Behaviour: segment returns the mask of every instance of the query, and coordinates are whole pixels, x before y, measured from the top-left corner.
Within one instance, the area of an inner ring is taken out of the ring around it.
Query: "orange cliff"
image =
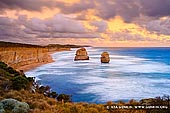
[[[18,70],[22,70],[26,71],[31,69],[37,66],[48,63],[53,62],[53,60],[50,54],[51,53],[59,51],[68,51],[71,49],[69,48],[52,48],[36,47],[0,47],[0,61],[2,61],[6,63],[10,66]]]

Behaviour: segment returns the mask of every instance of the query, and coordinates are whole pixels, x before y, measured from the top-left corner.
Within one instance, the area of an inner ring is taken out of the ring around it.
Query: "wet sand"
[[[17,70],[23,70],[24,72],[35,69],[35,68],[45,64],[47,64],[55,61],[52,61],[54,60],[47,62],[42,62],[34,63],[22,66],[16,69]]]

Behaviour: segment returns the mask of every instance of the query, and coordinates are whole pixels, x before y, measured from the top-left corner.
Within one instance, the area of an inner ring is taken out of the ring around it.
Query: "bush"
[[[57,93],[53,91],[53,92],[50,93],[50,97],[55,98],[59,95]]]
[[[3,108],[6,110],[12,110],[15,106],[17,104],[17,100],[13,99],[5,99],[0,102],[3,104]]]
[[[27,78],[21,76],[17,76],[13,78],[12,81],[12,87],[14,90],[18,90],[25,89],[29,86],[29,80],[28,82]]]
[[[7,69],[8,65],[3,62],[0,61],[0,68],[4,69],[5,71]]]
[[[50,87],[48,86],[41,86],[40,88],[39,86],[38,92],[42,94],[48,94],[46,93],[50,92]]]
[[[60,94],[57,98],[58,101],[70,102],[71,100],[71,99],[70,95],[62,94]]]
[[[28,104],[24,102],[20,102],[14,99],[5,99],[1,101],[0,104],[0,113],[5,113],[3,112],[9,111],[15,113],[28,113],[29,109],[29,105]]]
[[[11,67],[7,67],[9,66],[3,62],[0,61],[0,68],[6,71],[11,74],[13,74],[15,76],[19,76],[20,74],[20,73]]]
[[[5,70],[7,71],[11,74],[14,74],[14,76],[19,76],[21,74],[19,72],[15,70],[11,67],[9,67]]]
[[[18,102],[15,106],[13,110],[11,110],[15,113],[27,113],[29,109],[29,105],[27,103],[23,102]]]
[[[5,111],[3,107],[3,105],[4,104],[0,103],[0,113],[4,113]]]

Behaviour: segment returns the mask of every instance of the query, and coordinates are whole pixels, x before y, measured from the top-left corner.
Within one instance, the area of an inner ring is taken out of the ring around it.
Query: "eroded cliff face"
[[[40,47],[35,48],[19,47],[0,47],[0,61],[2,61],[6,63],[10,66],[16,69],[22,66],[29,65],[35,63],[46,63],[51,62],[53,61],[51,56],[49,55],[49,51],[50,53],[52,52],[59,51],[70,50],[70,48],[55,48],[51,49],[47,48],[38,48]]]

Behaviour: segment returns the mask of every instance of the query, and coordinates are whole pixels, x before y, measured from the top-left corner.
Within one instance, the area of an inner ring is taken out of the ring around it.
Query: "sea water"
[[[71,51],[57,52],[51,55],[55,62],[44,65],[36,68],[36,69],[26,72],[26,76],[34,76],[41,84],[50,86],[53,90],[60,94],[63,93],[72,95],[72,101],[77,102],[104,103],[108,101],[116,101],[120,100],[127,101],[131,99],[139,100],[143,98],[153,98],[158,96],[169,95],[170,93],[170,48],[95,48],[89,47],[85,49],[87,49],[90,59],[85,61],[74,61],[75,53],[76,49],[72,49]],[[101,53],[105,51],[109,52],[110,56],[110,63],[104,63],[104,64],[100,62]]]

